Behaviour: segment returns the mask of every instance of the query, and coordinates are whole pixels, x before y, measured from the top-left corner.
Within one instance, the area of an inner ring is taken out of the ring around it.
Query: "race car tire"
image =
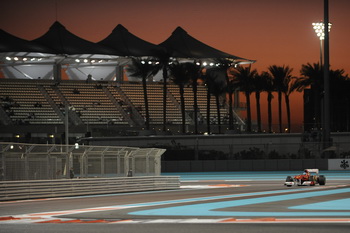
[[[293,182],[294,181],[293,177],[289,176],[287,176],[286,181],[287,182]],[[285,186],[289,187],[293,186],[289,184]]]
[[[318,178],[318,181],[319,185],[325,185],[326,181],[326,177],[322,175],[321,174]]]

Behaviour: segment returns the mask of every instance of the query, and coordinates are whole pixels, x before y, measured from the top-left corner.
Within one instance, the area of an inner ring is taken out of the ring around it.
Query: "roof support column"
[[[53,67],[53,77],[56,82],[60,82],[61,80],[61,64],[56,62],[55,63]]]

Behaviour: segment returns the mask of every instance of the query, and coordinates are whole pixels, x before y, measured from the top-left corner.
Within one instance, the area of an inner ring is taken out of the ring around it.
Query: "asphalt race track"
[[[283,185],[287,175],[296,175],[296,172],[238,172],[165,174],[180,176],[181,184],[181,189],[165,191],[128,193],[122,194],[24,200],[0,202],[0,232],[24,232],[28,233],[53,232],[74,232],[78,233],[99,232],[138,232],[167,233],[198,232],[202,233],[211,232],[281,232],[285,233],[303,230],[309,233],[316,232],[349,232],[350,226],[350,170],[321,172],[327,179],[325,186],[299,186],[287,187]]]

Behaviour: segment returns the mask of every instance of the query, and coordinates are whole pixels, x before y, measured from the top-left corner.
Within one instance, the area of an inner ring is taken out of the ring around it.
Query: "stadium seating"
[[[58,82],[51,80],[38,80],[0,79],[0,96],[1,100],[0,115],[0,124],[5,125],[63,125],[65,120],[65,105],[69,106],[69,121],[75,125],[111,125],[134,126],[143,126],[145,121],[145,111],[143,89],[142,84],[138,82],[130,82],[118,83],[110,81],[91,82],[70,80]],[[150,125],[163,125],[163,84],[153,82],[147,84],[148,97],[149,103]],[[167,106],[167,124],[172,125],[177,125],[182,124],[179,88],[176,84],[168,83]],[[200,124],[205,124],[206,120],[207,99],[206,88],[202,85],[198,85],[198,113]],[[193,124],[193,94],[191,86],[186,86],[185,91],[186,119],[186,124]],[[215,119],[217,116],[215,98],[211,98],[211,118]],[[225,106],[220,109],[222,118],[227,112]]]

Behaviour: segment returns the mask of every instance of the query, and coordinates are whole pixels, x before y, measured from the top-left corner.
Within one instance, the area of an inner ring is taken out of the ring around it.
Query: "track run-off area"
[[[298,175],[296,171],[246,172],[173,173],[161,174],[179,176],[181,183],[181,189],[149,192],[122,193],[116,194],[23,200],[0,202],[0,232],[64,232],[72,230],[76,232],[115,232],[116,228],[125,232],[212,232],[216,231],[221,232],[232,231],[233,227],[237,232],[255,232],[262,227],[268,232],[288,232],[292,225],[313,232],[346,232],[350,227],[350,170],[343,171],[320,171],[326,178],[326,185],[285,187],[284,182],[287,176]]]

